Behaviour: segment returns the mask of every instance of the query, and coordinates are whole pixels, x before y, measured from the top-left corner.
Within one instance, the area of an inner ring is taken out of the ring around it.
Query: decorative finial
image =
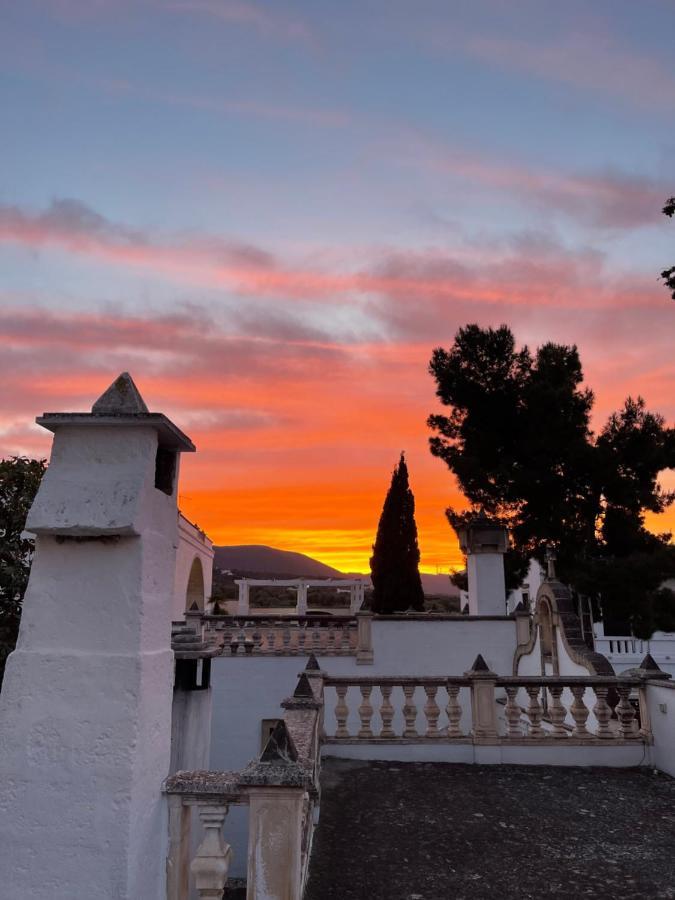
[[[547,579],[552,580],[556,578],[555,567],[555,562],[557,558],[555,548],[551,545],[547,545],[545,553],[545,556],[547,564]]]
[[[147,413],[148,409],[129,372],[122,372],[92,406],[92,414],[97,415],[107,416],[116,415],[131,415],[141,413]]]

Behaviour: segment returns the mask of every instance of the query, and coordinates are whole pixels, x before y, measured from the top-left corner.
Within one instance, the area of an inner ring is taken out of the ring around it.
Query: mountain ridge
[[[279,578],[339,578],[358,577],[371,578],[364,573],[344,573],[307,555],[294,551],[283,550],[265,545],[223,545],[214,547],[214,564],[218,569],[234,570],[248,574],[253,573],[263,576],[267,575]],[[459,590],[452,585],[447,575],[427,574],[422,573],[421,577],[425,594],[459,596]]]

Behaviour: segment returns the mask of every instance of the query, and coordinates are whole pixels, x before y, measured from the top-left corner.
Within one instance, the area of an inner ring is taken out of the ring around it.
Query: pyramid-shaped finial
[[[314,694],[308,678],[305,672],[302,672],[299,677],[293,696],[295,698],[305,698],[314,699]]]
[[[648,652],[641,662],[638,668],[645,671],[652,672],[660,672],[661,670],[657,663],[653,658]]]
[[[298,755],[287,727],[283,719],[280,719],[271,734],[260,757],[260,762],[287,763],[293,763],[298,761]]]
[[[122,372],[108,388],[96,401],[92,407],[92,415],[131,415],[141,413],[147,413],[148,409],[129,372]]]
[[[490,671],[488,666],[481,654],[478,654],[474,662],[470,671],[477,672],[486,672]]]
[[[319,671],[320,667],[317,659],[315,655],[311,653],[308,658],[307,663],[305,669],[311,671]]]

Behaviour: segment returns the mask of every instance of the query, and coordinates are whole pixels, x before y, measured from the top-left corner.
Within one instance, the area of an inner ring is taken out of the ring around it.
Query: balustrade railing
[[[374,677],[370,678],[324,676],[325,705],[324,726],[326,742],[441,741],[515,743],[539,741],[625,742],[648,738],[639,679],[615,677],[498,677],[492,673],[478,670],[461,677],[431,678]]]
[[[226,841],[228,811],[231,805],[246,804],[249,808],[249,832],[247,862],[248,898],[285,897],[297,900],[301,897],[308,866],[315,806],[318,796],[320,752],[320,725],[323,697],[322,675],[315,658],[310,657],[305,670],[300,676],[294,694],[282,702],[284,715],[275,728],[259,758],[241,772],[178,772],[168,778],[164,785],[169,807],[169,849],[167,861],[167,900],[188,900],[194,890],[199,900],[221,900],[232,861],[232,849]]]
[[[270,617],[204,616],[202,620],[206,635],[221,648],[224,654],[242,655],[307,655],[312,654],[334,656],[356,655],[358,648],[358,629],[356,616],[324,616]]]

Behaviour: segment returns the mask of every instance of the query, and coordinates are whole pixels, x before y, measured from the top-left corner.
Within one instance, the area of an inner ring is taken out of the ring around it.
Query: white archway
[[[205,589],[203,568],[201,559],[195,555],[191,566],[187,584],[185,609],[188,611],[198,610],[203,611],[205,606]]]

